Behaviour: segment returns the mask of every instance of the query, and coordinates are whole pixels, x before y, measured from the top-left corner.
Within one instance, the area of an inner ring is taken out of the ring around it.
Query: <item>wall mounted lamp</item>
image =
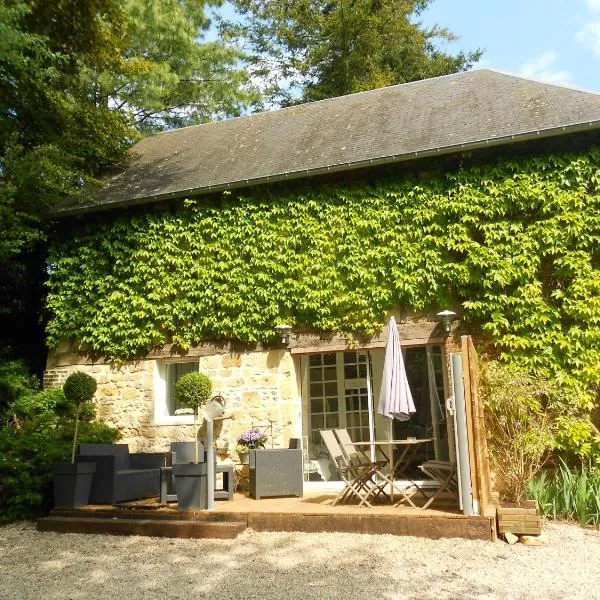
[[[289,345],[290,339],[290,335],[292,328],[290,325],[284,324],[277,324],[274,328],[278,333],[280,337],[281,343],[285,345]]]
[[[452,321],[456,318],[456,313],[450,310],[444,310],[436,314],[437,318],[438,316],[442,321],[445,332],[450,332]]]

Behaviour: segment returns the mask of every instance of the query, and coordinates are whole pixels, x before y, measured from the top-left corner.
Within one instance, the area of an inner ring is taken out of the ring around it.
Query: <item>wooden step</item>
[[[82,533],[124,535],[136,535],[179,538],[206,538],[233,539],[246,529],[246,522],[238,521],[192,520],[158,519],[124,518],[70,517],[52,515],[38,520],[37,527],[39,531],[49,531],[65,533]]]

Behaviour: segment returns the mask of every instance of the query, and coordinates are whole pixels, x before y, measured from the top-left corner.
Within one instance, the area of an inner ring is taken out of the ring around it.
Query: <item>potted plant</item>
[[[195,457],[193,463],[184,464],[178,463],[173,466],[177,496],[178,507],[183,510],[189,510],[206,508],[206,495],[202,493],[206,486],[206,462],[199,463],[198,440],[198,424],[199,409],[207,403],[211,396],[212,390],[212,384],[210,379],[207,375],[197,372],[183,374],[176,382],[176,400],[193,411],[194,422]]]
[[[75,420],[71,459],[71,463],[56,463],[54,467],[54,498],[55,506],[63,506],[76,507],[88,504],[90,492],[96,467],[95,463],[75,462],[75,455],[76,451],[80,416],[86,404],[90,402],[96,390],[97,386],[95,379],[83,372],[73,372],[67,379],[63,387],[63,391],[66,398],[75,408]]]
[[[237,444],[235,449],[239,456],[241,464],[246,464],[248,461],[248,455],[251,450],[264,448],[268,437],[266,433],[256,428],[253,428],[241,434],[237,439]]]

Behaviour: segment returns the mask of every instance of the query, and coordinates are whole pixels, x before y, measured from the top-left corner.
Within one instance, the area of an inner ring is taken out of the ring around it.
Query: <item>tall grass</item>
[[[528,484],[531,497],[537,501],[542,514],[555,519],[561,519],[576,520],[582,526],[592,525],[600,528],[600,469],[581,466],[580,470],[571,470],[561,458],[559,469],[550,480],[545,473]]]

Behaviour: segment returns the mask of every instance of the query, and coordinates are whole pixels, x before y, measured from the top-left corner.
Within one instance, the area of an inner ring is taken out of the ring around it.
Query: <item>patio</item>
[[[107,533],[127,535],[150,535],[170,537],[210,537],[233,538],[246,528],[257,531],[302,532],[333,532],[408,535],[437,539],[448,537],[471,539],[492,540],[495,535],[495,516],[464,516],[456,506],[456,498],[440,498],[435,507],[425,510],[402,506],[396,507],[389,504],[377,504],[370,508],[347,504],[332,506],[335,491],[307,491],[303,497],[270,498],[255,500],[241,493],[236,493],[232,502],[218,501],[214,511],[179,512],[176,504],[162,505],[155,499],[124,503],[117,506],[90,505],[82,508],[54,510],[51,515],[38,521],[39,530],[86,533]]]

